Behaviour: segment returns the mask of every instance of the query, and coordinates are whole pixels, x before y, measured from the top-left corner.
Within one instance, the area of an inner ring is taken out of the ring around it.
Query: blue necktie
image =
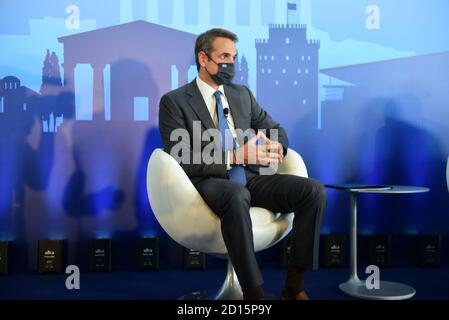
[[[222,102],[221,97],[221,92],[217,90],[214,94],[217,103],[216,104],[218,119],[218,123],[222,139],[222,147],[224,151],[232,150],[236,150],[236,145],[235,140],[228,125],[227,120],[225,116]],[[246,184],[246,178],[245,171],[242,165],[236,165],[231,168],[228,172],[229,180],[242,184],[244,187]]]

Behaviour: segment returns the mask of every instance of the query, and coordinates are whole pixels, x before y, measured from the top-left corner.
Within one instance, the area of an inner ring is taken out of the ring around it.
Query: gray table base
[[[408,299],[414,296],[416,292],[414,288],[408,285],[403,284],[395,282],[384,281],[380,281],[379,289],[367,289],[365,282],[360,280],[351,279],[339,285],[339,289],[350,296],[357,298],[377,300],[403,300]]]
[[[416,292],[413,287],[403,284],[394,282],[380,281],[379,289],[367,289],[365,282],[359,279],[357,273],[357,192],[350,192],[351,200],[351,218],[350,241],[351,245],[350,252],[350,264],[351,274],[349,280],[339,285],[339,289],[345,293],[353,297],[365,299],[384,300],[402,300],[411,298]]]

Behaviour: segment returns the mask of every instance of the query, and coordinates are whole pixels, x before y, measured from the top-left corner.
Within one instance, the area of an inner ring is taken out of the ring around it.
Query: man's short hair
[[[238,39],[237,35],[227,30],[219,28],[215,28],[207,31],[199,35],[196,40],[195,47],[195,58],[198,72],[200,70],[200,66],[198,57],[198,53],[201,51],[205,52],[206,54],[210,54],[212,51],[215,38],[220,37],[228,38],[236,43]]]

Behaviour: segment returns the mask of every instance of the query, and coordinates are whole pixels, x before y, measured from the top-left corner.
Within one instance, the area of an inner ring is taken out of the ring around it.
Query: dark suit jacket
[[[224,162],[225,156],[223,151],[222,156],[223,161],[219,164],[207,164],[203,162],[196,164],[192,164],[193,154],[193,121],[201,121],[201,138],[204,130],[215,128],[212,118],[196,83],[196,79],[190,83],[168,93],[161,97],[159,113],[159,128],[164,147],[164,151],[170,153],[172,149],[179,141],[170,141],[170,136],[173,130],[181,128],[185,129],[189,132],[190,138],[189,145],[185,147],[190,148],[188,157],[190,163],[183,163],[182,160],[180,164],[194,184],[195,183],[207,177],[212,177],[227,178],[227,167]],[[283,146],[285,156],[288,148],[288,140],[285,130],[276,122],[261,107],[257,102],[250,90],[244,86],[233,84],[223,86],[227,98],[236,129],[239,128],[244,131],[251,128],[257,131],[259,129],[266,129],[267,137],[269,138],[269,129],[278,129],[278,140]],[[237,138],[239,145],[243,145],[244,141],[244,136],[238,135]],[[201,150],[213,140],[213,136],[211,140],[201,142]],[[259,171],[256,165],[246,166],[254,172]]]

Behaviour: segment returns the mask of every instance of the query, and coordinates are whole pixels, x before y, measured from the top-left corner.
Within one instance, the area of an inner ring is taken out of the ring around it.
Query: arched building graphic
[[[161,95],[171,89],[172,81],[171,77],[173,64],[178,72],[178,85],[182,85],[188,82],[188,70],[194,63],[194,49],[195,35],[143,21],[135,21],[129,23],[63,37],[58,39],[64,46],[64,84],[67,89],[77,94],[75,86],[75,67],[80,64],[87,64],[91,66],[93,71],[93,99],[92,103],[94,120],[104,120],[105,95],[104,86],[104,70],[106,65],[110,65],[111,97],[110,96],[111,120],[127,119],[134,120],[134,97],[148,97],[149,118],[153,120],[157,118],[158,103]]]

